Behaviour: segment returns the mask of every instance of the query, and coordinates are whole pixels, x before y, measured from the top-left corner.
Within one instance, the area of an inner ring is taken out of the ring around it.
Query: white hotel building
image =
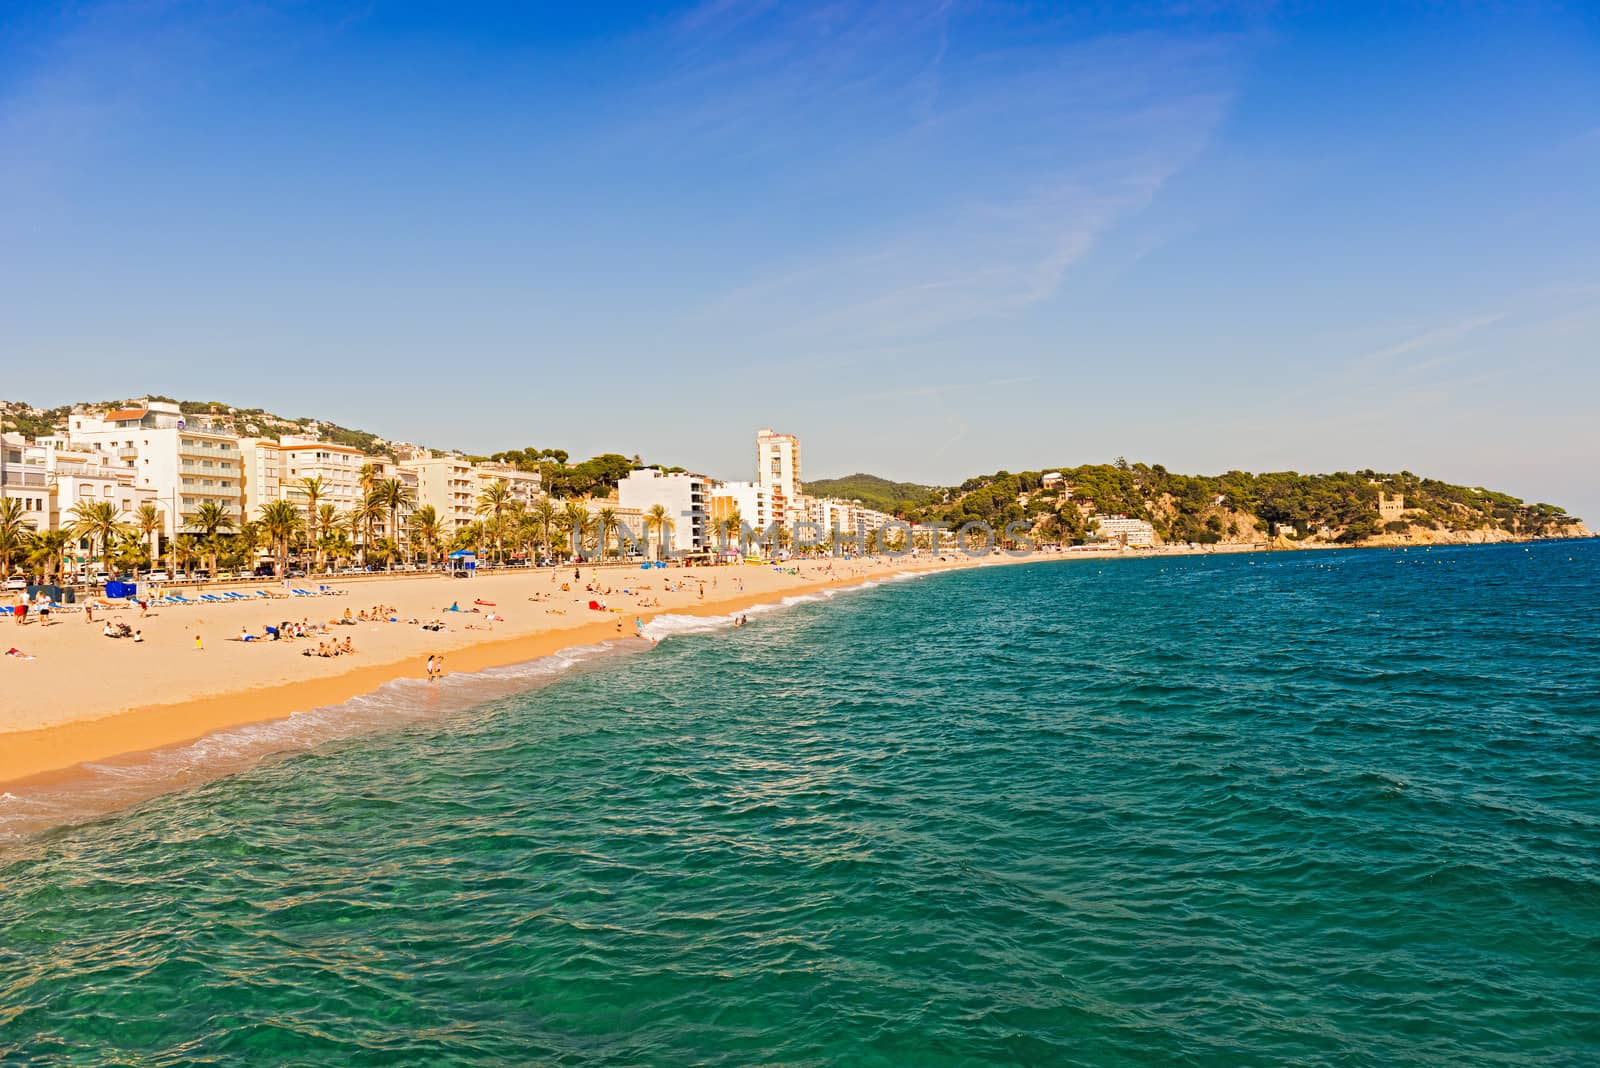
[[[305,479],[320,478],[322,489],[318,504],[333,504],[342,514],[351,511],[362,498],[360,475],[367,458],[361,451],[352,447],[319,441],[309,438],[286,436],[279,441],[278,450],[280,457],[279,486],[282,497],[304,510],[306,502]]]
[[[765,491],[772,518],[788,525],[806,518],[801,495],[802,484],[800,442],[797,436],[779,433],[769,427],[757,431],[756,441],[757,461],[757,483]]]
[[[646,518],[655,505],[661,505],[667,513],[669,546],[677,553],[693,553],[707,551],[712,545],[708,512],[710,480],[701,475],[686,473],[666,473],[652,469],[634,470],[618,482],[618,504],[621,509],[637,510]],[[651,530],[651,548],[653,556],[657,534]],[[645,531],[641,529],[629,533],[642,537]]]
[[[1149,522],[1120,515],[1094,517],[1098,525],[1097,532],[1104,540],[1117,542],[1130,547],[1148,547],[1154,545],[1154,528]]]
[[[191,425],[175,403],[149,401],[143,406],[95,414],[75,410],[69,417],[69,437],[74,444],[91,444],[108,455],[112,464],[132,473],[135,487],[149,491],[167,519],[165,534],[170,538],[188,527],[201,504],[209,502],[221,505],[238,525],[244,519],[240,439],[232,433]]]

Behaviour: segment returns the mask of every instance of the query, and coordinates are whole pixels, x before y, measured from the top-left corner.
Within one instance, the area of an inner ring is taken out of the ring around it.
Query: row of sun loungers
[[[182,607],[206,604],[220,604],[274,599],[307,598],[346,595],[349,591],[331,587],[324,584],[313,590],[294,588],[285,593],[262,590],[251,592],[228,591],[216,594],[204,593],[192,598],[173,593],[145,599],[149,607]],[[30,602],[30,608],[36,611],[46,609],[53,614],[75,613],[84,610],[85,604],[51,602]],[[98,610],[111,611],[129,607],[137,603],[137,597],[124,601],[99,599],[89,602]]]
[[[314,590],[291,588],[287,593],[258,590],[252,593],[235,591],[230,591],[214,594],[200,594],[192,599],[179,594],[169,594],[150,603],[180,606],[206,603],[213,604],[272,599],[300,598],[343,595],[348,592],[323,585]]]

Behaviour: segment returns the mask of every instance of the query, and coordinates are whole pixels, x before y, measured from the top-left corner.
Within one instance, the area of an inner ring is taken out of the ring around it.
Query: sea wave
[[[607,642],[571,648],[526,662],[472,672],[449,673],[434,682],[416,678],[400,678],[339,703],[292,712],[284,717],[218,730],[178,745],[86,763],[38,785],[19,785],[0,796],[0,846],[24,840],[49,829],[93,820],[172,790],[190,788],[241,771],[270,758],[409,723],[444,718],[550,681],[586,664],[640,650],[637,640]]]

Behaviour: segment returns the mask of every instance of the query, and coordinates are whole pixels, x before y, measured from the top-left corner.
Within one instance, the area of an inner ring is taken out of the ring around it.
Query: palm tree
[[[393,560],[401,554],[401,548],[395,540],[388,538],[380,538],[372,547],[372,554],[379,562],[392,566]]]
[[[735,511],[722,520],[720,525],[723,538],[724,550],[738,541],[742,531],[742,517],[739,512]]]
[[[295,534],[299,532],[303,523],[299,509],[287,500],[279,499],[261,506],[260,527],[270,541],[275,559],[277,573],[280,578],[285,574],[289,546]]]
[[[646,530],[647,534],[653,528],[656,533],[657,560],[661,560],[663,556],[665,529],[671,522],[667,509],[661,503],[652,506],[645,515]]]
[[[414,502],[414,493],[398,479],[390,478],[377,483],[369,495],[379,508],[387,508],[389,520],[385,535],[393,542],[398,538],[400,509]],[[390,568],[396,554],[392,552],[388,557]]]
[[[529,511],[529,515],[535,527],[540,533],[540,545],[548,550],[551,540],[551,531],[556,521],[557,515],[557,510],[549,498],[545,497],[536,502]]]
[[[235,548],[242,554],[247,568],[253,571],[256,564],[256,555],[260,548],[265,536],[258,521],[247,520],[241,523],[233,539]]]
[[[478,498],[476,511],[478,515],[487,517],[494,532],[498,561],[504,564],[503,528],[504,520],[513,500],[510,489],[505,480],[498,479],[485,486]]]
[[[151,560],[148,543],[136,526],[125,526],[116,540],[114,557],[120,572],[127,572],[136,575],[141,567],[148,567]]]
[[[134,515],[134,524],[149,546],[149,554],[152,562],[160,556],[160,532],[164,529],[165,519],[163,512],[155,504],[147,502],[139,506]]]
[[[34,536],[30,527],[23,519],[24,511],[22,500],[15,498],[0,499],[0,581],[11,575],[12,559],[20,557],[26,552]]]
[[[73,533],[80,537],[89,537],[92,544],[98,544],[104,569],[109,576],[112,566],[111,555],[116,536],[122,531],[123,527],[117,506],[109,501],[82,500],[71,510],[74,520],[71,526]]]
[[[366,549],[374,540],[374,525],[383,514],[383,508],[377,501],[374,491],[369,491],[356,502],[346,517],[352,537],[356,540],[358,552],[358,561],[362,568],[366,566]]]
[[[452,551],[465,550],[482,555],[480,551],[484,535],[483,524],[476,522],[458,525],[450,538],[449,546]]]
[[[172,543],[173,566],[175,571],[182,570],[186,578],[191,577],[193,568],[201,554],[201,545],[194,534],[180,534]]]
[[[327,487],[323,478],[318,475],[305,477],[300,480],[299,490],[304,499],[304,506],[308,538],[316,553],[314,560],[315,568],[320,569],[320,551],[315,549],[318,531],[318,509],[327,492]]]
[[[233,517],[226,507],[213,501],[203,501],[187,524],[201,533],[208,561],[208,569],[213,580],[216,578],[216,559],[219,548],[220,531],[227,529],[231,529],[236,525]]]
[[[575,557],[581,558],[584,546],[584,534],[589,525],[589,515],[584,506],[575,502],[570,502],[565,506],[562,517],[568,530],[571,549]]]
[[[41,569],[45,580],[49,582],[58,576],[64,566],[65,555],[74,540],[70,530],[62,529],[54,529],[36,533],[31,540],[31,548],[28,559],[30,564]]]
[[[618,530],[619,522],[616,511],[608,506],[600,508],[595,515],[595,520],[599,536],[599,547],[602,558],[606,557],[611,537]],[[618,551],[620,556],[621,547],[619,542]]]
[[[425,505],[417,510],[411,517],[411,527],[413,535],[422,546],[425,559],[430,565],[433,561],[434,551],[438,548],[443,537],[443,529],[435,508],[430,505]]]
[[[335,504],[327,503],[321,505],[316,511],[315,522],[308,526],[308,538],[313,546],[316,555],[315,562],[317,569],[322,569],[326,563],[329,545],[336,543],[344,528],[345,518]]]

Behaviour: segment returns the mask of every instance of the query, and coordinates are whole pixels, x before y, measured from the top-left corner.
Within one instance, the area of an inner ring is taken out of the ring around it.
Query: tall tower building
[[[777,432],[770,428],[762,428],[756,435],[757,457],[757,483],[766,492],[769,512],[773,519],[787,524],[793,521],[791,517],[802,506],[800,500],[802,482],[800,444],[796,436]]]

